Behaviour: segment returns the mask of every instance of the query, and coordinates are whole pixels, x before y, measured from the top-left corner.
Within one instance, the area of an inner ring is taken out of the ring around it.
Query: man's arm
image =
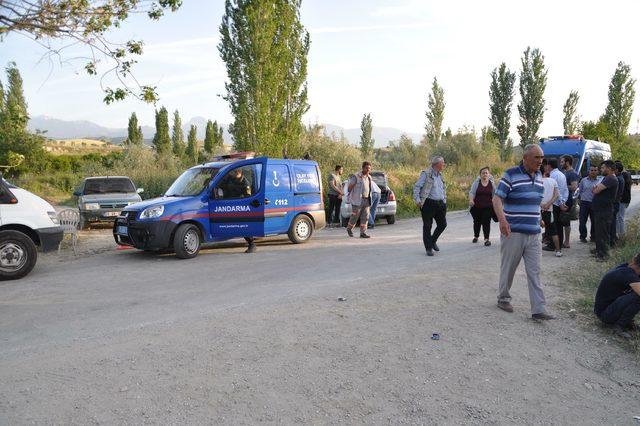
[[[498,196],[493,196],[492,200],[494,211],[498,219],[501,233],[507,238],[510,234],[510,226],[506,219],[504,212],[503,204],[503,200]]]
[[[420,207],[421,207],[421,205],[420,192],[426,181],[426,172],[422,171],[419,177],[414,186],[413,191],[413,198],[416,204]]]
[[[640,296],[640,282],[634,282],[636,283],[631,283],[629,284],[633,291]]]
[[[592,190],[593,194],[598,194],[603,191],[607,189],[607,187],[601,183],[599,183],[595,186],[594,186]]]
[[[357,182],[357,180],[356,176],[352,176],[349,180],[348,189],[349,192],[351,192],[355,186]]]

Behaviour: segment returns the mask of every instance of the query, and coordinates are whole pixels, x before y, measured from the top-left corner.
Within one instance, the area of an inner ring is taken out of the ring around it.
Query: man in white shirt
[[[561,257],[562,253],[553,211],[553,204],[559,197],[559,193],[557,181],[550,177],[551,167],[548,163],[544,165],[543,181],[544,189],[543,198],[541,204],[541,215],[545,230],[545,234],[546,238],[551,238],[553,244],[553,248],[550,245],[543,247],[543,250],[550,251],[555,251],[557,257]]]
[[[569,196],[569,190],[567,185],[566,176],[558,168],[558,159],[554,158],[548,159],[547,167],[550,167],[549,177],[555,180],[557,183],[559,193],[559,197],[553,202],[553,213],[556,232],[561,247],[563,247],[564,239],[564,226],[567,225],[560,220],[559,221],[561,212],[565,212],[569,209],[566,204]],[[547,251],[555,250],[556,249],[549,244]]]

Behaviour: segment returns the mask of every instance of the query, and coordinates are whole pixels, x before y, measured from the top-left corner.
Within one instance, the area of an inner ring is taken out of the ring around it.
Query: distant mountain
[[[118,145],[125,140],[127,133],[127,128],[108,128],[90,121],[83,120],[75,121],[68,121],[45,116],[37,116],[31,118],[28,124],[28,129],[33,132],[37,130],[46,131],[45,136],[54,139],[76,139],[80,138],[106,140]],[[374,126],[372,133],[376,147],[383,147],[388,145],[390,141],[397,141],[403,133],[409,136],[415,143],[419,142],[421,135],[413,133],[405,132],[399,129]],[[349,129],[330,124],[324,124],[325,132],[329,135],[333,134],[338,137],[343,134],[350,144],[359,145],[361,131],[359,127]],[[189,129],[192,124],[197,126],[198,140],[204,140],[207,119],[202,117],[194,117],[182,125],[186,140]],[[145,139],[145,143],[150,144],[156,129],[149,126],[142,126],[142,131]],[[232,139],[227,125],[223,125],[224,131],[224,144],[232,144]]]

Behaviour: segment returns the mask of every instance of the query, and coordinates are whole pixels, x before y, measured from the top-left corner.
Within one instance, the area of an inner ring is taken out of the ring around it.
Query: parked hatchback
[[[388,179],[385,172],[377,171],[375,172],[371,172],[371,179],[381,188],[381,197],[376,210],[376,219],[385,218],[388,224],[394,224],[397,210],[397,204],[395,195],[389,186]],[[344,186],[343,190],[344,194],[343,201],[341,205],[341,222],[343,227],[346,227],[352,212],[352,208],[350,203],[348,203],[348,179]]]
[[[83,229],[94,223],[107,222],[113,222],[125,207],[138,202],[142,201],[140,195],[144,190],[141,188],[136,188],[130,178],[123,176],[109,176],[105,177],[93,177],[85,178],[79,188],[74,194],[78,199],[78,206],[80,213],[80,228]]]

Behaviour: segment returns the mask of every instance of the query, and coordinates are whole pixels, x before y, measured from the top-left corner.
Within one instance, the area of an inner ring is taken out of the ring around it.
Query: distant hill
[[[120,128],[111,128],[102,126],[93,122],[84,120],[72,121],[63,120],[46,116],[37,116],[31,118],[28,124],[28,129],[33,132],[37,130],[46,131],[45,136],[54,139],[82,139],[105,140],[115,144],[120,144],[126,139],[127,133],[126,127]],[[372,134],[376,147],[385,147],[392,141],[398,140],[403,133],[409,136],[415,143],[419,142],[421,135],[403,131],[399,129],[374,126]],[[361,132],[359,128],[345,128],[330,124],[324,124],[325,130],[328,135],[334,134],[339,137],[342,132],[349,142],[355,145],[359,144]],[[196,125],[198,130],[198,140],[204,140],[207,119],[202,117],[193,117],[182,126],[185,134],[185,139],[192,124]],[[156,129],[149,126],[142,126],[142,130],[146,144],[150,144]],[[229,145],[233,143],[231,136],[228,131],[228,126],[223,124],[224,132],[224,142]]]

